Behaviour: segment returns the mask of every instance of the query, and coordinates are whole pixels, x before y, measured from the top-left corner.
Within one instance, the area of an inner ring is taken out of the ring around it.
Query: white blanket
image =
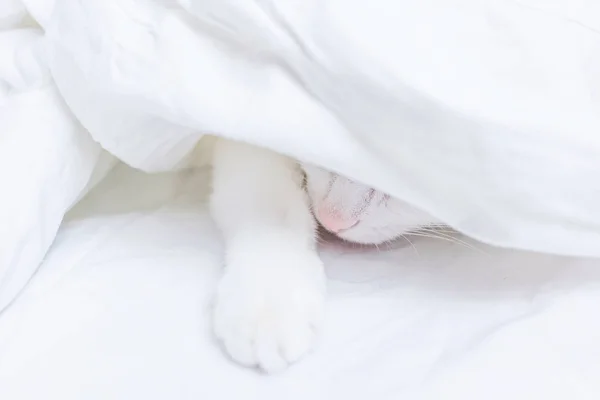
[[[168,170],[182,165],[202,134],[207,132],[256,143],[326,167],[365,182],[411,202],[473,237],[502,246],[581,256],[600,256],[600,161],[600,2],[583,0],[523,1],[435,0],[414,1],[354,0],[252,0],[87,0],[83,1],[5,0],[0,3],[0,180],[2,187],[0,222],[0,310],[10,303],[29,280],[51,245],[65,212],[114,166],[114,156],[144,171]]]

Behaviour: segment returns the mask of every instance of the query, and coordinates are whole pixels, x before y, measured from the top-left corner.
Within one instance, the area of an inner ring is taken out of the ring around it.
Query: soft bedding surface
[[[228,363],[210,337],[207,313],[220,262],[220,243],[204,207],[206,172],[182,170],[205,133],[251,142],[339,172],[415,204],[467,234],[495,245],[573,256],[600,256],[600,111],[600,2],[584,0],[520,1],[259,0],[3,0],[0,5],[0,399],[54,399],[341,398],[414,399],[599,398],[600,266],[598,260],[570,258],[419,239],[394,249],[365,250],[324,243],[321,250],[330,280],[329,322],[318,351],[285,374],[268,379]]]
[[[9,400],[88,399],[368,399],[598,399],[600,369],[598,305],[600,301],[600,262],[494,249],[477,243],[472,247],[438,240],[412,239],[413,245],[400,243],[394,249],[364,250],[330,243],[320,246],[329,278],[328,320],[323,338],[315,353],[283,374],[266,378],[227,361],[211,338],[206,314],[221,260],[220,242],[205,209],[207,171],[144,175],[121,165],[68,215],[49,254],[23,294],[0,316],[0,398]]]
[[[3,189],[0,220],[0,310],[13,301],[33,275],[55,237],[64,214],[120,160],[144,171],[171,171],[187,165],[200,139],[208,133],[253,143],[335,171],[407,201],[474,238],[499,246],[574,256],[600,256],[600,193],[597,184],[600,173],[600,79],[599,2],[583,0],[536,1],[429,0],[425,1],[351,0],[85,0],[81,1],[7,0],[0,2],[0,180]]]

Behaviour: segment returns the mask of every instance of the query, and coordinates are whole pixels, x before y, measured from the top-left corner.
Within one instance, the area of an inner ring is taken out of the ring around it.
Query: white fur
[[[323,266],[315,247],[315,222],[311,214],[306,194],[302,187],[302,174],[297,163],[281,155],[245,144],[219,139],[214,146],[213,161],[213,190],[210,203],[212,215],[224,237],[226,249],[224,274],[217,290],[213,324],[214,332],[228,354],[240,364],[258,367],[268,372],[281,370],[310,351],[314,344],[323,316],[325,293],[325,278]]]
[[[436,222],[433,218],[409,205],[362,184],[310,165],[304,165],[307,191],[303,188],[301,167],[293,160],[270,151],[242,143],[214,138],[203,140],[206,151],[196,158],[213,164],[213,189],[210,203],[212,215],[225,240],[225,269],[216,294],[212,328],[225,350],[235,361],[243,365],[257,367],[268,372],[278,371],[305,355],[314,346],[323,316],[325,296],[325,273],[315,247],[315,220],[310,211],[311,204],[317,215],[328,218],[333,215],[351,228],[336,232],[339,237],[353,242],[375,244],[392,240],[413,229]]]
[[[306,173],[306,186],[315,214],[324,227],[328,228],[327,223],[319,216],[336,214],[337,218],[353,222],[344,224],[352,227],[334,233],[343,239],[353,242],[365,244],[378,244],[390,241],[421,227],[436,224],[440,222],[428,214],[419,210],[405,202],[391,197],[366,185],[330,172],[318,167],[306,164],[302,166]]]

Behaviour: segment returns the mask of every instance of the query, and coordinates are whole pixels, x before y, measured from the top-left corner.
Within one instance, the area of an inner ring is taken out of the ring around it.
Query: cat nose
[[[319,209],[317,212],[317,217],[322,226],[331,232],[335,233],[339,233],[343,231],[351,228],[357,224],[359,220],[345,218],[337,212],[324,209]]]

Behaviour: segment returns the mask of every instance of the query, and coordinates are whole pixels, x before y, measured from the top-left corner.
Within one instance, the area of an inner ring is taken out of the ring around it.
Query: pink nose
[[[328,230],[334,233],[338,233],[345,230],[349,229],[356,225],[358,221],[354,219],[349,219],[345,218],[338,213],[334,212],[324,209],[319,209],[317,212],[317,217],[322,226]]]

